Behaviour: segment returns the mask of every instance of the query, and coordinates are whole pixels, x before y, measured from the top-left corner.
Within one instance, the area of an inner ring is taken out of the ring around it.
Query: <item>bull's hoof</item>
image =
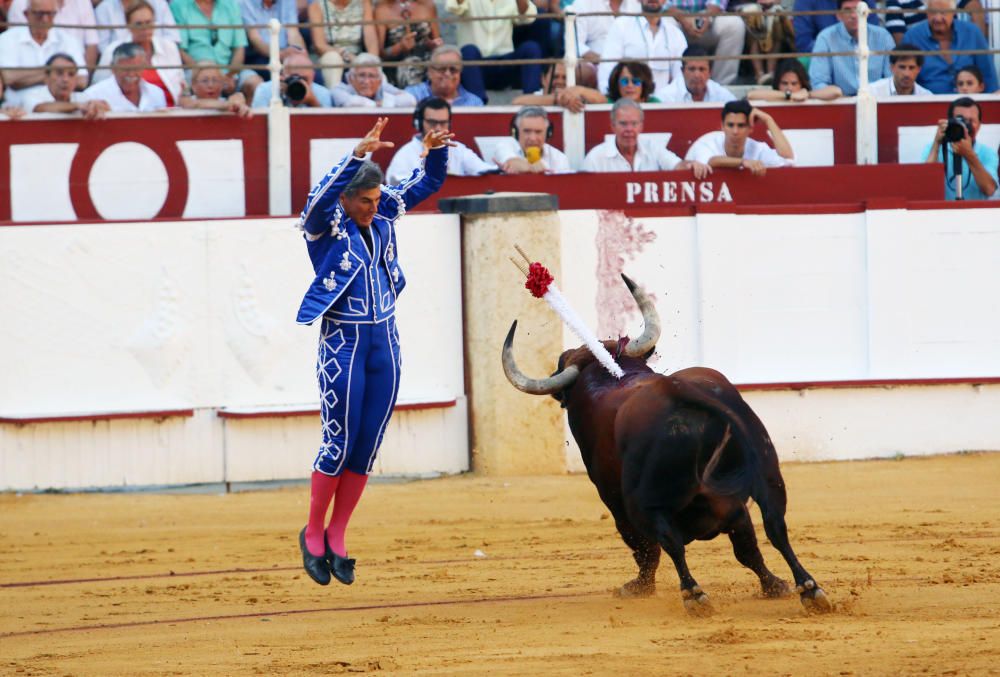
[[[681,591],[684,606],[688,613],[694,616],[701,617],[706,617],[714,614],[714,609],[708,596],[698,585],[690,589],[685,589]]]
[[[825,592],[812,579],[808,579],[803,584],[796,587],[796,592],[800,593],[800,600],[806,610],[811,613],[829,613],[833,607]]]
[[[776,576],[772,576],[768,579],[761,581],[763,595],[767,598],[781,598],[790,594],[791,588],[787,582]]]
[[[615,596],[621,598],[636,598],[649,597],[655,594],[656,587],[655,582],[646,581],[636,578],[626,583],[615,591]]]

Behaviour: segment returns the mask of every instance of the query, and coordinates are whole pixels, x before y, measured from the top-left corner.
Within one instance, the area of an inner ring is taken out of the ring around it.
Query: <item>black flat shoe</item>
[[[333,551],[327,542],[326,547],[326,557],[330,566],[330,571],[334,577],[340,582],[346,585],[350,585],[354,582],[355,578],[354,570],[355,566],[355,559],[342,557]]]
[[[312,580],[321,585],[328,585],[331,580],[331,571],[327,560],[322,556],[316,556],[311,554],[308,549],[305,540],[305,534],[306,528],[304,527],[300,533],[299,538],[299,543],[303,558],[303,565],[306,572]]]

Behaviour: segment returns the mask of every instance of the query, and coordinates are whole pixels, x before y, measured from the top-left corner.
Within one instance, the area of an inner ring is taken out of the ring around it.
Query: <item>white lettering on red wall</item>
[[[630,181],[625,183],[626,204],[671,204],[716,203],[733,202],[734,198],[728,185],[723,181],[654,181],[634,182]]]

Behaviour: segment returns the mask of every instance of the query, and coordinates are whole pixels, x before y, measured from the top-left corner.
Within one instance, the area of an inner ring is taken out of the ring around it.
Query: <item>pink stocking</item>
[[[325,517],[328,508],[340,481],[340,477],[330,476],[314,470],[311,477],[311,489],[309,518],[305,535],[306,545],[310,553],[316,556],[323,556],[325,552],[324,533]]]
[[[347,525],[367,483],[368,476],[359,474],[346,470],[341,477],[341,481],[336,494],[331,522],[327,531],[328,542],[332,550],[337,554],[343,557],[347,555],[345,540]]]

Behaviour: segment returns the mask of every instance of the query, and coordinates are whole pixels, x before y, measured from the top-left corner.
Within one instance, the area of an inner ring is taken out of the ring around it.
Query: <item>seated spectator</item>
[[[885,15],[885,26],[890,32],[898,44],[902,42],[905,32],[914,25],[926,19],[924,0],[886,0],[885,7],[890,12]],[[957,9],[964,11],[980,30],[984,36],[988,34],[983,6],[979,0],[958,0]]]
[[[452,106],[484,106],[484,101],[461,85],[462,62],[461,51],[455,45],[441,45],[435,49],[431,56],[431,63],[427,70],[427,81],[406,87],[406,91],[412,95],[419,102],[430,97],[437,97],[445,100]]]
[[[582,86],[566,87],[566,67],[564,62],[557,62],[548,67],[542,77],[542,90],[535,94],[524,94],[517,97],[511,102],[515,105],[526,105],[543,106],[547,105],[562,106],[573,112],[581,112],[585,107],[586,103],[607,103],[607,97],[595,89]]]
[[[131,40],[113,42],[101,56],[100,66],[109,66],[115,49],[125,42],[133,42],[143,47],[149,63],[154,67],[142,73],[143,79],[163,90],[166,98],[167,106],[177,105],[184,85],[184,72],[181,68],[181,59],[179,49],[175,43],[157,36],[153,27],[155,16],[153,8],[147,0],[135,0],[125,15],[130,26]],[[109,69],[96,70],[93,79],[93,84],[112,76]]]
[[[985,92],[985,86],[982,73],[978,67],[974,65],[969,65],[960,69],[955,76],[955,88],[957,93],[964,94],[976,94]]]
[[[890,65],[892,76],[871,83],[870,88],[873,95],[877,97],[887,97],[901,95],[931,95],[930,91],[917,84],[916,80],[920,72],[924,59],[923,55],[902,55],[897,52],[904,51],[918,51],[915,46],[902,43],[895,48],[890,56]]]
[[[296,0],[240,0],[240,8],[243,22],[246,26],[247,44],[244,65],[268,65],[270,50],[270,30],[266,28],[253,28],[249,26],[267,24],[272,18],[276,19],[282,24],[279,34],[279,60],[283,61],[291,48],[307,52],[306,46],[298,27],[294,26],[298,21],[298,12]],[[241,90],[251,100],[256,87],[263,81],[270,80],[270,72],[266,69],[251,71],[252,75],[248,75]]]
[[[123,43],[114,50],[111,61],[113,77],[99,82],[91,86],[81,94],[81,101],[103,100],[107,102],[112,112],[146,112],[160,110],[167,106],[163,90],[143,79],[143,70],[150,66],[144,47],[136,43]]]
[[[577,80],[580,85],[597,88],[598,83],[597,78],[598,64],[602,56],[607,35],[616,17],[607,15],[603,16],[580,16],[575,20],[577,45],[577,54],[582,66],[588,67],[582,72],[578,73]],[[637,14],[642,10],[639,0],[576,0],[567,8],[565,12],[580,15],[592,13]]]
[[[794,152],[779,126],[770,115],[759,109],[753,107],[745,100],[726,102],[722,110],[722,131],[704,135],[693,144],[684,159],[705,163],[714,168],[747,168],[756,176],[763,176],[768,168],[794,165]],[[755,122],[764,122],[776,148],[750,138]]]
[[[945,175],[945,199],[950,200],[958,199],[958,188],[956,184],[961,183],[961,197],[965,200],[984,200],[995,196],[998,191],[998,151],[978,142],[977,137],[982,121],[982,112],[979,104],[969,97],[959,97],[949,105],[946,119],[939,120],[934,140],[921,153],[927,163],[943,163]],[[961,139],[951,143],[946,142],[947,122],[959,116],[963,117],[965,123]],[[956,155],[963,160],[960,175],[956,173],[953,159]]]
[[[504,139],[496,145],[492,159],[505,174],[546,173],[562,173],[571,171],[567,156],[546,142],[551,135],[551,124],[544,109],[537,106],[527,106],[520,109],[511,122],[511,138]]]
[[[459,23],[456,27],[456,38],[464,61],[501,61],[515,59],[531,60],[541,58],[541,48],[536,42],[528,40],[515,47],[513,41],[513,23],[523,24],[532,22],[537,13],[534,3],[529,0],[446,0],[446,9],[455,16],[471,18],[483,18],[495,16],[519,16],[514,20],[487,20]],[[538,64],[528,64],[520,66],[465,66],[462,76],[463,86],[488,104],[487,89],[503,90],[520,87],[524,93],[532,93],[540,90],[542,66]]]
[[[640,104],[628,98],[621,98],[613,105],[610,116],[613,137],[592,148],[586,155],[582,170],[590,172],[617,172],[683,170],[692,169],[697,179],[705,178],[712,170],[708,165],[700,162],[684,161],[661,144],[642,138],[644,114]]]
[[[660,103],[661,101],[654,93],[657,87],[652,71],[646,63],[639,61],[620,61],[611,71],[607,84],[608,102],[615,102],[621,98],[628,98],[639,103]]]
[[[793,19],[793,27],[796,52],[806,53],[814,51],[814,44],[820,32],[828,27],[836,25],[838,21],[837,15],[832,14],[802,15],[796,15]],[[793,11],[798,12],[823,11],[833,11],[838,9],[837,0],[794,0]],[[879,26],[878,15],[873,13],[868,16],[868,23],[874,26]],[[875,0],[865,0],[873,10],[876,6]]]
[[[235,0],[172,0],[170,8],[178,25],[204,26],[204,28],[181,28],[180,50],[183,64],[190,67],[201,61],[212,61],[224,68],[224,74],[227,80],[224,93],[229,94],[242,89],[248,82],[254,88],[256,76],[252,70],[244,70],[245,53],[248,42],[245,30],[238,28],[217,28],[213,26],[243,26],[241,10]]]
[[[706,49],[699,45],[691,45],[685,50],[682,71],[682,77],[672,82],[660,95],[661,100],[665,102],[728,102],[736,98],[731,91],[714,81],[711,77],[711,62],[706,58],[708,54]]]
[[[11,106],[20,106],[24,96],[30,96],[32,91],[40,92],[45,89],[45,63],[53,54],[62,53],[70,55],[76,63],[84,64],[84,53],[79,41],[63,30],[52,27],[56,13],[57,0],[31,0],[27,14],[28,26],[11,27],[0,35],[0,76],[5,86],[5,102]],[[78,73],[76,87],[85,88],[88,78],[87,71],[83,69]]]
[[[742,12],[747,30],[748,53],[752,55],[762,55],[767,58],[752,58],[751,63],[757,84],[767,84],[773,82],[776,65],[778,61],[777,55],[794,51],[794,33],[790,16],[777,14],[785,9],[778,0],[759,0],[759,2],[747,2],[738,6],[738,10]]]
[[[130,28],[124,27],[128,23],[126,19],[126,6],[131,4],[130,0],[101,0],[95,7],[96,22],[98,26],[124,26],[121,28],[98,28],[99,44],[99,50],[102,56],[106,53],[113,50],[112,43],[118,44],[129,41],[131,35]],[[175,22],[167,0],[147,0],[154,11],[155,36],[163,40],[176,44],[180,42],[180,31],[174,27]]]
[[[181,95],[179,104],[182,108],[189,109],[215,110],[232,113],[240,117],[252,117],[252,111],[246,103],[244,95],[240,92],[236,92],[227,97],[222,96],[222,90],[225,83],[225,79],[221,70],[214,62],[206,61],[195,65],[191,72],[191,95]]]
[[[809,75],[814,86],[820,88],[835,84],[848,96],[854,96],[858,90],[858,58],[856,54],[858,47],[857,37],[859,21],[856,8],[860,0],[837,0],[839,22],[823,30],[817,37],[809,67]],[[895,48],[895,42],[884,28],[873,25],[868,27],[867,36],[869,50],[887,52]],[[868,77],[871,82],[891,75],[888,56],[871,54],[868,61]],[[853,52],[852,56],[824,57],[822,53],[832,53]]]
[[[712,52],[718,57],[734,57],[742,55],[745,43],[746,25],[742,18],[737,16],[719,16],[728,6],[728,0],[669,0],[668,14],[678,22],[689,45],[698,45]],[[714,72],[715,80],[724,85],[733,84],[737,78],[740,62],[735,58],[715,61]],[[665,90],[661,89],[660,94],[662,99]]]
[[[290,51],[283,61],[279,86],[279,94],[285,107],[334,107],[334,95],[328,88],[315,82],[315,70],[313,62],[304,51]],[[269,81],[263,83],[256,88],[251,108],[269,108],[274,83]]]
[[[380,0],[375,4],[374,15],[376,21],[388,21],[376,25],[377,43],[380,49],[378,53],[384,61],[424,62],[428,60],[433,50],[442,44],[437,13],[434,3],[406,0]],[[425,78],[424,66],[410,64],[385,69],[385,74],[392,83],[401,88],[421,83]]]
[[[319,58],[324,85],[331,89],[342,81],[345,64],[349,65],[354,57],[364,52],[380,54],[375,26],[371,24],[360,25],[355,22],[373,20],[372,0],[316,0],[308,4],[308,22],[314,24],[311,30],[312,45]]]
[[[0,117],[4,117],[13,120],[18,120],[24,117],[27,113],[22,107],[3,105],[0,109]],[[0,90],[0,94],[2,94],[2,90]]]
[[[79,28],[61,28],[60,30],[68,37],[75,40],[84,57],[80,64],[85,64],[91,70],[98,60],[99,35],[95,28],[96,20],[91,0],[59,0],[56,4],[56,14],[50,23],[59,26],[79,26]],[[7,11],[9,23],[32,23],[26,14],[31,5],[31,0],[11,0]],[[68,53],[75,53],[75,50],[60,50]]]
[[[916,47],[922,51],[957,50],[988,50],[986,39],[976,26],[966,21],[955,21],[954,13],[945,10],[955,9],[955,0],[927,0],[927,19],[912,26],[904,33],[903,41]],[[996,91],[998,87],[996,73],[991,55],[950,54],[947,61],[943,56],[927,54],[918,81],[921,85],[936,94],[953,92],[954,76],[962,67],[976,65],[983,74],[986,91]]]
[[[445,131],[449,130],[452,113],[450,104],[445,100],[437,97],[423,99],[417,106],[413,115],[414,126],[417,130],[412,139],[401,147],[392,158],[387,171],[388,184],[395,185],[401,183],[410,178],[415,169],[423,167],[423,136],[436,129]],[[473,151],[463,144],[452,139],[453,146],[449,149],[447,169],[449,175],[464,176],[474,176],[497,171],[496,166],[483,160]]]
[[[646,13],[643,17],[617,17],[606,37],[602,59],[598,71],[598,85],[602,92],[608,92],[610,77],[617,61],[648,61],[657,91],[663,91],[675,79],[681,79],[681,56],[687,47],[687,40],[675,22],[661,15],[665,0],[642,0],[641,10]]]
[[[46,86],[41,90],[36,90],[22,100],[23,109],[30,113],[82,113],[85,119],[102,119],[110,108],[106,101],[97,99],[85,101],[80,93],[75,90],[77,82],[78,68],[72,57],[65,54],[55,54],[46,61]]]
[[[343,107],[381,107],[386,108],[411,107],[416,105],[416,100],[412,95],[386,82],[377,57],[369,54],[362,54],[354,59],[347,75],[347,82],[339,84],[330,91],[335,105]]]
[[[830,85],[813,91],[809,76],[801,61],[794,59],[786,59],[779,62],[775,72],[775,78],[770,89],[759,89],[751,90],[747,96],[748,100],[780,101],[803,102],[811,99],[820,100],[832,100],[843,96],[843,92],[836,85]]]

